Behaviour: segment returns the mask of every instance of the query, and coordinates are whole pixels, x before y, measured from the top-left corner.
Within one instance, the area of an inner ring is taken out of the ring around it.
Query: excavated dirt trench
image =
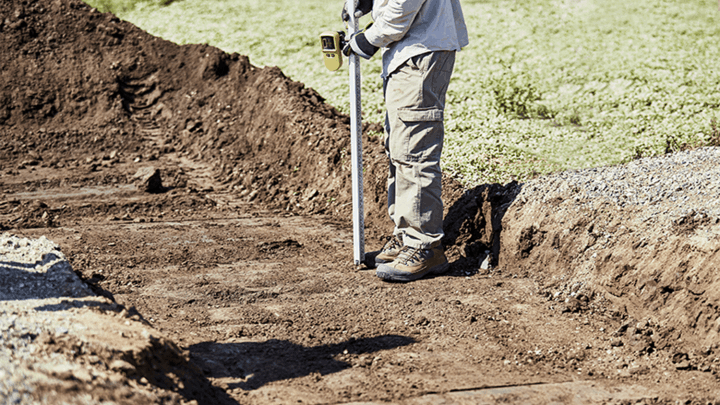
[[[45,235],[59,244],[75,270],[99,295],[134,313],[168,339],[168,355],[155,360],[159,367],[141,368],[110,387],[72,379],[67,398],[79,391],[125,403],[163,403],[163,396],[132,396],[119,387],[139,389],[138,381],[178,393],[180,400],[204,403],[329,403],[359,401],[451,402],[508,402],[619,403],[623,401],[711,403],[717,399],[718,347],[704,343],[669,344],[638,347],[626,330],[645,332],[652,328],[631,316],[623,302],[592,294],[559,305],[529,259],[541,254],[544,245],[537,239],[531,254],[502,262],[521,248],[502,238],[517,234],[516,243],[534,243],[532,232],[522,234],[522,211],[510,210],[523,185],[485,185],[466,191],[451,179],[444,179],[446,246],[453,266],[448,274],[405,285],[382,283],[372,273],[352,267],[352,236],[347,219],[351,210],[348,118],[324,103],[316,92],[286,78],[278,68],[254,68],[243,55],[228,54],[207,45],[180,46],[151,36],[128,23],[73,0],[11,1],[0,2],[0,227],[5,231],[30,237]],[[386,161],[378,139],[365,136],[364,147],[368,249],[377,249],[390,228],[384,212]],[[163,186],[147,193],[134,174],[147,166],[159,169]],[[159,378],[158,371],[167,375],[190,375],[178,389],[177,378]],[[493,270],[480,265],[489,255]],[[65,352],[83,362],[84,354]]]

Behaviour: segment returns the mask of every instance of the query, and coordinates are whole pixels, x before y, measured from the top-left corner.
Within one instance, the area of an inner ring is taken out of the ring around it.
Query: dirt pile
[[[245,56],[227,54],[214,47],[203,45],[180,46],[153,36],[111,15],[97,12],[80,1],[63,0],[37,2],[9,1],[0,5],[0,31],[4,45],[1,51],[0,126],[3,136],[2,158],[5,168],[23,164],[67,165],[70,158],[83,160],[88,154],[113,153],[150,160],[174,150],[212,164],[219,179],[247,200],[293,212],[343,214],[350,211],[349,119],[325,103],[316,92],[288,79],[278,68],[255,68]],[[365,137],[366,180],[370,221],[378,211],[373,204],[385,201],[375,193],[383,191],[376,183],[384,183],[383,152],[376,139]]]
[[[245,201],[288,212],[310,214],[330,214],[347,219],[351,210],[349,139],[349,118],[330,106],[315,91],[289,79],[276,67],[256,68],[244,56],[226,53],[207,45],[178,45],[153,36],[109,14],[101,14],[78,0],[46,0],[35,2],[11,1],[0,4],[0,34],[5,46],[0,52],[2,71],[0,124],[2,169],[7,172],[34,165],[50,168],[79,167],[91,172],[116,161],[153,161],[164,154],[175,152],[211,164],[218,181]],[[370,239],[388,233],[392,226],[386,216],[386,159],[379,137],[363,137],[366,223]],[[484,237],[485,221],[455,203],[464,191],[458,183],[446,177],[443,184],[447,215],[452,208],[479,221],[454,250],[463,256],[489,250],[491,237]],[[445,244],[453,248],[458,230],[467,220],[451,212],[445,226],[449,234]],[[47,224],[47,218],[41,219],[44,207],[33,207],[35,220],[26,222],[26,226]],[[477,189],[468,201],[472,210],[483,190]],[[465,249],[465,241],[483,239],[482,248],[474,241],[473,248]],[[125,180],[105,176],[105,184]],[[365,126],[378,131],[378,123]],[[169,187],[183,182],[176,179]]]
[[[561,173],[526,183],[502,221],[500,260],[503,268],[543,280],[553,300],[566,305],[568,309],[581,310],[587,300],[606,300],[621,313],[627,312],[641,327],[629,320],[632,331],[623,340],[641,350],[696,348],[706,352],[716,346],[720,332],[720,281],[717,275],[720,262],[720,189],[715,180],[720,173],[720,148],[704,148],[661,157],[638,160],[625,165]]]

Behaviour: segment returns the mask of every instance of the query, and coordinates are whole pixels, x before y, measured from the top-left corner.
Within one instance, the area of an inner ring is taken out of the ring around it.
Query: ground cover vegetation
[[[535,2],[468,0],[462,2],[470,36],[470,45],[459,54],[447,101],[444,168],[467,186],[491,182],[505,182],[513,178],[520,180],[551,171],[608,165],[685,148],[718,142],[717,123],[719,115],[720,49],[716,45],[720,32],[718,2],[707,0],[670,1],[666,0],[540,0]],[[340,1],[302,0],[217,0],[208,2],[155,0],[86,0],[101,11],[110,11],[155,35],[181,44],[205,43],[248,56],[255,66],[279,66],[286,75],[317,90],[327,101],[344,112],[348,110],[347,69],[332,74],[323,68],[317,39],[320,31],[344,29],[339,19]],[[380,56],[362,64],[364,120],[382,123],[383,112]]]

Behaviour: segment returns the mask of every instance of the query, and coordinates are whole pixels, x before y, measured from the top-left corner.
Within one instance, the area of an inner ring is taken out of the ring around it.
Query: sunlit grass
[[[669,146],[701,143],[710,137],[712,117],[718,118],[720,77],[720,31],[718,5],[714,0],[665,1],[579,0],[539,0],[535,2],[464,0],[462,4],[470,34],[470,45],[459,53],[447,101],[444,168],[468,185],[490,182],[505,182],[513,177],[521,180],[548,171],[608,165],[664,152]],[[338,18],[342,1],[248,0],[178,1],[163,7],[159,1],[94,0],[87,3],[108,10],[154,34],[178,43],[208,43],[224,50],[248,55],[255,66],[277,65],[290,77],[315,89],[340,110],[348,111],[347,69],[334,73],[326,71],[319,54],[318,35],[323,30],[344,28]],[[379,56],[362,64],[364,119],[381,123],[383,106]]]

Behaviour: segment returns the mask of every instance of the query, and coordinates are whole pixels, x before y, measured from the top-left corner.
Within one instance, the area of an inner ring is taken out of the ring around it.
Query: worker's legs
[[[390,159],[388,182],[388,212],[395,224],[395,234],[403,238],[404,245],[424,249],[438,246],[442,237],[443,205],[441,197],[441,176],[440,161],[444,136],[443,118],[446,93],[454,65],[455,51],[441,51],[422,54],[410,59],[387,78],[384,84],[387,111],[386,118],[386,151]]]

